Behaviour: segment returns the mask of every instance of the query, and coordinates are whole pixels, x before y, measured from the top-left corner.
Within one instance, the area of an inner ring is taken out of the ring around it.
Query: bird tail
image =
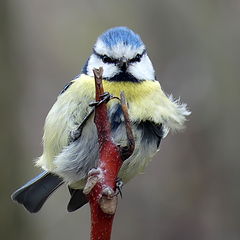
[[[23,186],[14,192],[11,196],[12,200],[16,201],[24,206],[29,212],[34,213],[38,212],[41,208],[49,196],[59,187],[63,184],[63,180],[59,177],[53,174],[46,171],[45,171],[33,179],[28,182]]]
[[[71,198],[68,204],[67,208],[68,212],[72,212],[75,211],[83,206],[87,203],[88,203],[88,199],[86,195],[84,194],[82,189],[72,189],[71,187],[67,187],[69,188],[70,195],[71,193]]]

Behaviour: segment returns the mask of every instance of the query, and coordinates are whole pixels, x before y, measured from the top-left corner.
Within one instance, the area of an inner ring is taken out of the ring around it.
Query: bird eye
[[[140,53],[139,55],[138,53],[135,58],[136,61],[140,61],[141,57]]]
[[[130,60],[130,62],[134,63],[135,62],[140,62],[142,55],[138,54],[136,56]]]
[[[114,63],[115,62],[114,59],[111,58],[106,55],[103,55],[102,57],[102,61],[105,63]]]

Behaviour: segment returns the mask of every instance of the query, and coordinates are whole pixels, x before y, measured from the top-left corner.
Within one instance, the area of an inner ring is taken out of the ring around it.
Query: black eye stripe
[[[131,61],[129,61],[130,63],[139,62],[141,59],[142,55],[138,54],[133,58],[129,60]]]
[[[103,59],[101,60],[105,63],[112,63],[116,64],[119,60],[118,59],[114,59],[110,57],[106,56],[108,55],[104,55],[97,53],[93,48],[93,53],[101,59]]]
[[[115,59],[107,56],[108,55],[103,55],[96,52],[94,48],[93,50],[93,53],[98,57],[105,63],[112,63],[116,64],[120,61],[119,59]],[[146,50],[144,50],[141,54],[137,54],[134,58],[128,60],[127,62],[131,63],[140,62],[142,57],[146,52]]]
[[[140,62],[142,57],[146,52],[146,50],[145,50],[141,53],[143,54],[138,54],[133,58],[129,60],[130,63],[139,62]]]
[[[117,63],[118,61],[118,60],[111,58],[106,55],[103,55],[101,58],[104,63]]]

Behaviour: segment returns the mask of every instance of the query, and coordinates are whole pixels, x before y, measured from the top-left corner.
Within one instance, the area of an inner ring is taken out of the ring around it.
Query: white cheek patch
[[[140,62],[132,63],[128,68],[128,72],[134,76],[136,78],[140,80],[155,80],[155,74],[153,66],[147,54],[144,54],[142,57]]]
[[[155,80],[155,73],[151,62],[149,58],[145,53],[142,57],[140,62],[132,63],[129,66],[127,72],[134,76],[136,79],[143,80]],[[93,54],[92,54],[88,62],[87,70],[87,74],[90,76],[94,76],[93,73],[93,69],[96,68],[103,67],[104,72],[103,73],[103,78],[111,78],[120,73],[120,71],[118,67],[114,64],[103,63],[101,59],[95,55]]]
[[[95,68],[103,67],[103,78],[110,78],[114,76],[119,73],[119,69],[115,64],[111,64],[103,63],[101,59],[95,55],[93,54],[92,54],[89,59],[87,69],[87,74],[90,76],[94,76],[93,71],[94,67]]]

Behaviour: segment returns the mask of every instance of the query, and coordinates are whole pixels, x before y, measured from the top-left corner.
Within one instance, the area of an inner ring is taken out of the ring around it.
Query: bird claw
[[[122,195],[123,181],[122,182],[121,178],[117,178],[116,181],[116,189],[115,193],[116,197],[118,195],[120,195],[122,199]]]
[[[105,102],[107,102],[113,98],[114,98],[109,92],[105,92],[101,95],[100,96],[101,100],[100,101],[96,101],[89,103],[90,108],[91,107],[95,107],[100,105]]]
[[[79,125],[76,130],[70,132],[70,142],[74,142],[75,141],[81,136],[82,130],[87,121],[91,116],[94,112],[95,109],[93,108],[93,110],[92,108],[88,114],[87,114],[83,120]],[[95,101],[90,103],[89,104],[90,107],[95,107],[95,108],[103,103],[106,102],[110,101],[112,99],[120,99],[117,97],[115,97],[108,92],[105,92],[99,97],[103,98],[99,101]]]
[[[116,212],[118,197],[117,197],[119,193],[122,198],[122,191],[121,191],[123,184],[122,180],[119,178],[117,178],[116,181],[116,191],[114,192],[112,188],[108,187],[107,187],[103,190],[101,199],[100,200],[100,207],[104,213],[109,214],[113,214]]]
[[[102,98],[107,97],[111,97],[112,96],[109,92],[105,92],[101,95],[99,96]]]
[[[108,198],[109,199],[110,199],[116,196],[120,195],[122,199],[122,193],[123,183],[121,179],[122,178],[118,178],[116,180],[115,188],[116,187],[115,193],[112,188],[108,187],[107,187],[104,189],[103,190],[102,195]]]

